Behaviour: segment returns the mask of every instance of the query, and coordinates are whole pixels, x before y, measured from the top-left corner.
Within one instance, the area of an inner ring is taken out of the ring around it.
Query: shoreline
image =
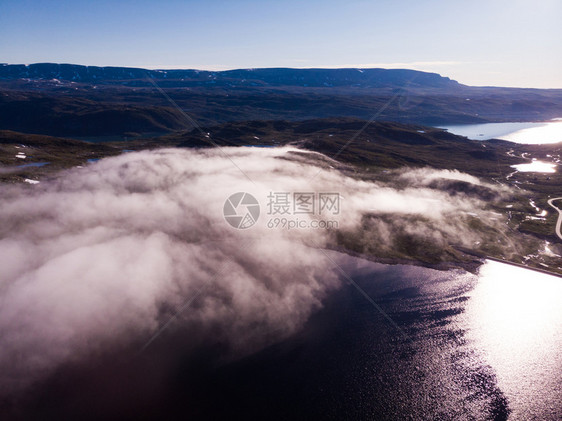
[[[388,265],[408,265],[443,271],[454,269],[461,269],[473,274],[477,274],[480,267],[484,264],[484,260],[489,260],[510,265],[557,277],[562,279],[562,274],[544,269],[529,266],[519,263],[483,254],[476,251],[470,250],[460,246],[453,246],[454,249],[467,255],[478,258],[467,262],[453,261],[441,262],[434,264],[423,262],[418,260],[410,259],[386,258],[369,255],[339,247],[327,247],[326,250],[334,251],[346,254],[350,256],[359,258],[373,262]]]
[[[484,259],[490,260],[515,266],[525,269],[531,270],[545,274],[554,276],[562,278],[562,274],[554,272],[544,269],[533,267],[522,264],[490,256],[458,246],[455,246],[455,250],[456,249],[462,252],[479,258]]]

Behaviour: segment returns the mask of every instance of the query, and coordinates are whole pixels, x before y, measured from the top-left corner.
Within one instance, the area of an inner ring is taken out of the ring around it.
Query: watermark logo
[[[335,219],[325,219],[330,216],[334,217],[340,214],[340,194],[332,192],[283,192],[277,191],[268,193],[265,212],[270,218],[264,222],[267,228],[278,228],[287,230],[300,229],[326,229],[331,230],[339,228],[339,221]],[[223,213],[226,221],[233,227],[237,229],[246,229],[255,225],[260,215],[260,204],[254,196],[246,192],[239,192],[230,196],[226,201],[223,208]]]
[[[326,214],[337,215],[340,211],[340,197],[339,193],[321,193],[317,194],[313,192],[295,192],[291,194],[290,192],[270,192],[267,198],[268,200],[267,206],[269,215],[297,215],[301,214],[318,215]]]
[[[258,220],[260,213],[260,205],[256,198],[251,194],[244,192],[239,192],[231,195],[224,203],[223,212],[225,219],[231,226],[237,229],[246,229],[252,227]]]
[[[277,228],[289,230],[298,229],[339,229],[339,222],[336,220],[330,220],[322,219],[328,216],[340,215],[340,194],[333,192],[323,192],[319,193],[313,192],[271,192],[267,197],[267,213],[270,217],[266,224],[267,228]]]

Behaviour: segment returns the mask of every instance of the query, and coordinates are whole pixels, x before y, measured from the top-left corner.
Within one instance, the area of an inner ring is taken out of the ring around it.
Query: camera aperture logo
[[[256,198],[251,194],[244,192],[237,192],[228,197],[224,204],[223,213],[226,221],[233,227],[237,229],[246,229],[252,227],[257,221],[260,214],[260,205]]]

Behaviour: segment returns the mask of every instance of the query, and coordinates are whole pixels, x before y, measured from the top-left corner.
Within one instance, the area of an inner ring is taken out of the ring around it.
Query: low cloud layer
[[[459,244],[470,245],[479,238],[465,226],[467,213],[477,212],[484,219],[491,216],[480,200],[431,188],[428,181],[448,177],[428,169],[396,176],[400,186],[362,181],[346,177],[334,169],[315,165],[317,154],[310,154],[310,160],[297,159],[293,149],[230,148],[197,150],[164,150],[124,154],[60,174],[57,179],[32,186],[0,186],[0,394],[15,392],[51,375],[57,367],[133,343],[143,347],[181,307],[183,311],[169,328],[196,326],[199,332],[212,332],[216,340],[226,344],[234,352],[247,353],[295,332],[322,303],[329,291],[339,286],[339,279],[319,247],[334,245],[334,231],[272,229],[267,226],[266,199],[270,192],[338,192],[342,197],[340,214],[332,216],[344,231],[369,229],[371,240],[392,248],[392,226],[406,220],[405,229],[434,241],[450,241],[455,235]],[[222,208],[227,197],[240,191],[249,192],[259,200],[263,211],[257,224],[246,230],[236,230],[225,222]],[[455,172],[453,178],[480,185],[479,179]],[[365,224],[365,215],[376,216]]]

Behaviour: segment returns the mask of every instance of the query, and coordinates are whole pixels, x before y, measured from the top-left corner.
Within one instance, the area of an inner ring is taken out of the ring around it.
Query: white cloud
[[[190,298],[198,297],[181,316],[175,325],[203,333],[189,337],[193,344],[206,340],[205,332],[212,330],[214,339],[226,343],[234,353],[250,352],[296,331],[339,282],[322,253],[309,245],[328,246],[334,240],[328,230],[285,230],[268,228],[265,201],[269,192],[338,192],[344,197],[337,220],[343,230],[360,230],[365,215],[391,215],[393,223],[375,218],[371,225],[373,240],[392,248],[393,224],[409,224],[407,217],[421,217],[416,223],[406,227],[409,233],[441,241],[470,241],[477,235],[463,228],[463,212],[478,211],[484,219],[488,215],[479,199],[457,196],[417,184],[404,175],[401,188],[352,179],[332,169],[314,166],[316,153],[305,159],[292,159],[294,148],[225,148],[229,156],[253,179],[253,184],[216,149],[188,150],[169,149],[125,154],[62,173],[56,179],[32,186],[0,185],[0,372],[0,393],[12,393],[48,376],[58,367],[73,361],[80,361],[119,346],[142,345]],[[222,210],[226,198],[238,191],[251,192],[263,205],[259,224],[245,231],[235,230],[224,221]],[[479,184],[477,179],[463,174],[440,172],[444,175]],[[432,170],[425,170],[425,180],[433,179]]]

